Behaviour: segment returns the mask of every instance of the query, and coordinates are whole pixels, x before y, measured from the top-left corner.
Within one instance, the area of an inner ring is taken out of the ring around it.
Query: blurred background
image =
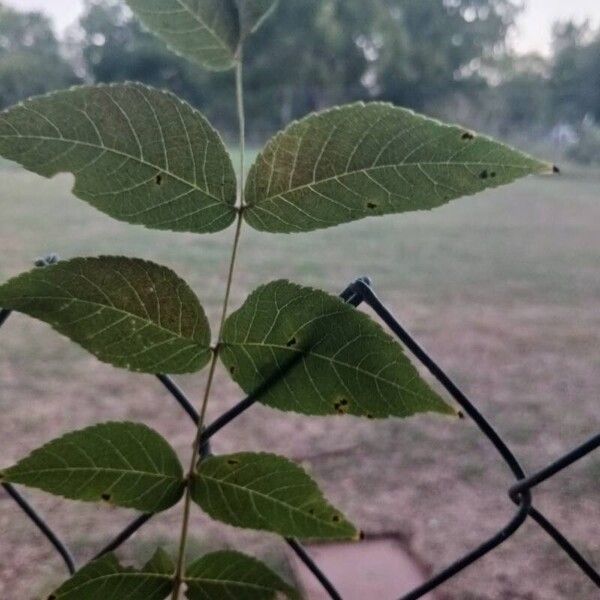
[[[247,110],[252,155],[271,134],[307,112],[358,99],[389,101],[493,135],[562,165],[560,178],[531,178],[516,185],[458,201],[436,211],[368,220],[304,236],[261,235],[247,230],[233,298],[235,307],[259,284],[279,276],[339,293],[356,276],[370,274],[380,295],[487,414],[529,469],[540,468],[597,431],[600,420],[600,173],[600,2],[593,0],[281,0],[279,8],[252,39],[246,53]],[[403,548],[421,577],[439,569],[487,537],[510,518],[513,508],[504,494],[512,478],[473,426],[430,417],[377,423],[348,419],[304,419],[256,407],[215,440],[216,451],[270,450],[302,460],[332,497],[370,536],[388,536]],[[27,97],[74,84],[134,80],[174,91],[202,110],[236,150],[232,75],[206,72],[169,53],[160,41],[144,31],[120,0],[6,0],[0,3],[0,108]],[[8,464],[62,432],[100,421],[128,419],[146,422],[170,439],[186,459],[193,430],[152,377],[132,376],[103,365],[41,324],[17,315],[10,319],[0,333],[0,433],[2,461]],[[216,320],[232,232],[202,237],[150,231],[116,222],[73,197],[71,175],[46,181],[7,162],[0,162],[0,280],[29,269],[35,257],[53,251],[64,257],[109,253],[141,256],[172,267],[195,287],[211,318]],[[527,525],[503,547],[444,587],[437,600],[589,600],[598,594],[534,525]],[[65,575],[59,560],[6,496],[0,493],[0,598],[14,600],[43,598]],[[593,455],[537,492],[536,502],[596,565],[600,564],[600,457]],[[26,491],[83,560],[133,517],[128,511],[76,504]],[[276,538],[235,531],[194,515],[194,551],[231,544],[253,551],[293,576]],[[148,553],[160,542],[170,549],[180,515],[177,507],[150,524],[123,549],[123,557]],[[210,412],[213,417],[241,398],[241,391],[222,373]],[[178,380],[194,399],[201,394],[204,374]],[[399,596],[408,583],[399,575],[389,599]]]
[[[461,121],[485,131],[532,144],[545,144],[581,162],[600,162],[600,131],[596,123],[600,118],[600,8],[595,0],[417,0],[379,0],[367,3],[356,0],[298,0],[281,3],[277,13],[251,41],[247,54],[247,100],[251,133],[257,143],[295,118],[331,105],[356,100],[383,100],[456,121]],[[169,53],[161,42],[143,30],[121,0],[14,0],[3,2],[0,23],[0,106],[7,106],[27,96],[77,83],[135,80],[171,89],[202,109],[225,134],[230,134],[235,113],[230,101],[233,86],[229,74],[210,74]]]

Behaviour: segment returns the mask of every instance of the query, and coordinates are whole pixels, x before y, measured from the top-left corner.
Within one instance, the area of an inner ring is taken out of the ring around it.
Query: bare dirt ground
[[[600,179],[591,173],[568,174],[557,180],[533,179],[512,188],[461,201],[432,213],[373,220],[306,236],[262,236],[246,232],[233,303],[236,307],[258,283],[283,276],[337,293],[356,275],[371,274],[381,296],[497,426],[529,470],[546,464],[600,429],[600,234]],[[350,418],[312,419],[281,414],[258,405],[215,439],[215,451],[269,450],[302,460],[330,496],[368,535],[398,535],[429,572],[438,570],[488,537],[511,518],[514,508],[505,494],[512,478],[493,450],[470,422],[424,417],[408,421],[366,422]],[[40,323],[14,315],[0,333],[0,435],[3,466],[65,431],[102,421],[124,419],[146,422],[167,437],[186,461],[193,433],[191,425],[152,377],[130,375],[101,364]],[[152,232],[115,223],[69,196],[69,177],[46,183],[19,170],[1,171],[0,279],[28,269],[32,258],[51,249],[65,257],[106,253],[139,255],[173,267],[193,285],[214,321],[221,292],[231,234],[203,237]],[[466,600],[591,600],[598,593],[534,524],[528,524],[502,547],[442,588],[439,598]],[[64,577],[64,567],[7,496],[0,494],[0,599],[38,600]],[[588,557],[600,565],[600,456],[592,456],[542,487],[535,495],[536,504],[564,530]],[[83,562],[133,516],[131,512],[70,502],[26,489],[27,496],[45,513]],[[281,543],[273,536],[245,532],[214,524],[195,510],[191,552],[228,545],[254,552],[289,574]],[[123,558],[149,554],[158,543],[173,551],[181,510],[177,507],[155,519],[121,550]],[[241,398],[240,390],[222,372],[209,410],[212,418]],[[178,379],[194,400],[200,396],[205,374]]]

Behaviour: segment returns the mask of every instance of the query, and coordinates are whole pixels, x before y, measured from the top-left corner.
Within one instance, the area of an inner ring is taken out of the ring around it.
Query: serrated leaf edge
[[[348,311],[357,310],[356,308],[340,299],[339,297],[321,289],[310,286],[301,285],[288,279],[282,278],[262,285],[255,289],[246,299],[242,305],[229,316],[231,317],[235,316],[253,296],[259,294],[263,289],[275,284],[284,284],[292,286],[299,289],[328,295],[331,299],[340,303],[340,307]],[[377,327],[388,343],[392,344],[400,348],[406,359],[416,368],[413,362],[410,358],[403,345],[398,343],[378,322],[371,319],[369,320]],[[447,407],[447,412],[431,410],[425,411],[419,414],[430,414],[446,416],[459,417],[460,412],[446,401],[440,397],[441,402]],[[283,346],[269,345],[302,355],[312,354],[310,349],[306,350],[299,349]],[[253,344],[239,343],[232,343],[223,341],[221,345],[223,348],[248,345]],[[286,409],[265,405],[268,407],[283,413],[295,412],[292,409]],[[315,356],[324,360],[330,361],[329,357],[323,357],[315,353],[312,353]],[[353,417],[359,419],[364,418],[357,415],[345,414],[344,417]],[[424,382],[431,390],[431,386],[424,378]],[[387,383],[396,387],[398,386],[386,380]],[[366,372],[366,375],[373,377],[373,374]],[[335,418],[336,415],[329,415]],[[365,318],[370,318],[366,314]],[[437,394],[432,388],[433,393]]]
[[[265,152],[275,145],[295,127],[303,124],[312,119],[325,116],[350,109],[376,106],[401,111],[412,117],[420,118],[425,122],[446,129],[452,129],[468,131],[466,127],[453,123],[447,123],[435,118],[417,112],[411,109],[397,106],[388,102],[375,101],[371,102],[358,101],[353,103],[337,106],[320,111],[316,111],[293,121],[269,140],[261,150],[249,170],[246,182],[245,196],[249,196],[251,182],[257,183],[254,173]],[[530,155],[510,145],[483,134],[475,133],[476,138],[502,146],[508,150],[519,154],[526,159],[539,164],[539,169],[533,171],[519,165],[497,165],[506,167],[517,168],[532,174],[550,175],[556,172],[556,167],[552,163],[541,161]],[[265,198],[253,203],[247,203],[245,208],[250,209],[261,204],[261,202],[272,200],[282,195],[319,183],[336,180],[340,177],[362,171],[358,170],[333,176],[309,184],[305,184]],[[494,166],[494,162],[469,162],[464,164],[482,166]],[[502,187],[502,183],[495,184],[490,182],[486,189],[492,189]],[[464,193],[460,198],[464,198],[476,195],[482,192]],[[423,208],[411,212],[419,212],[435,210],[432,208]],[[302,229],[297,232],[290,231],[280,232],[288,234],[308,232]],[[453,164],[444,162],[440,164]],[[410,166],[411,162],[404,164]]]
[[[314,479],[303,466],[286,457],[272,453],[262,452],[241,452],[232,454],[215,456],[210,458],[221,460],[226,460],[241,455],[249,455],[258,458],[266,457],[269,458],[275,458],[300,471],[315,487],[315,491],[319,500],[323,502],[326,507],[336,514],[340,518],[340,522],[335,525],[327,524],[332,527],[338,527],[345,526],[354,530],[354,535],[349,538],[343,538],[358,541],[360,538],[360,532],[348,519],[345,515],[329,502],[322,491],[320,487]],[[322,525],[326,522],[307,512],[303,512],[300,508],[287,504],[280,500],[275,499],[268,495],[230,482],[203,475],[201,463],[195,473],[193,479],[204,478],[216,484],[230,486],[242,490],[248,494],[254,494],[265,497],[269,501],[284,506],[287,510],[296,512],[314,521],[320,525]],[[237,528],[255,530],[256,528],[244,526],[232,525]],[[318,535],[315,539],[322,539]]]
[[[202,119],[204,125],[208,127],[210,132],[214,134],[219,147],[228,159],[232,172],[235,172],[230,154],[220,133],[199,110],[166,88],[158,88],[138,82],[127,80],[122,82],[76,85],[66,88],[28,97],[0,111],[0,120],[14,110],[20,108],[27,109],[26,103],[39,100],[50,100],[64,93],[98,89],[109,89],[128,88],[141,89],[164,94],[181,106],[191,111]],[[90,143],[85,143],[75,140],[56,137],[48,140],[64,141],[88,147],[96,148],[123,156],[140,164],[156,169],[181,183],[226,206],[230,207],[232,216],[236,215],[236,195],[228,202],[215,196],[198,186],[196,182],[189,181],[161,167],[142,161],[141,159],[123,152]],[[140,225],[145,228],[153,230],[154,228],[141,223],[128,224],[133,225]],[[89,206],[104,214],[102,210],[86,201]],[[70,192],[77,197],[75,191],[76,185],[76,180]],[[76,178],[71,171],[66,170],[59,173],[71,175]],[[208,234],[220,233],[224,229],[217,231],[202,232]],[[173,231],[181,234],[181,230],[172,230],[167,228],[162,231]],[[13,136],[17,138],[31,137],[37,138],[41,136]],[[238,185],[237,177],[233,177],[235,189]],[[53,179],[56,175],[49,177],[41,176],[47,179]]]
[[[297,591],[260,560],[252,556],[233,550],[220,550],[203,555],[188,565],[183,580],[187,583],[206,582],[217,585],[230,585],[240,587],[252,588],[269,592],[278,592],[286,594],[290,598],[299,598]],[[281,581],[283,589],[276,589],[256,584],[226,579],[214,579],[203,577],[201,578],[188,575],[186,572],[204,559],[218,556],[216,555],[228,556],[232,556],[243,559],[271,572],[276,577]]]
[[[45,451],[56,443],[63,441],[75,434],[82,434],[93,430],[100,426],[107,426],[120,425],[133,426],[144,429],[148,432],[160,437],[173,451],[172,447],[160,434],[150,427],[142,423],[129,421],[109,421],[95,424],[82,429],[69,431],[60,436],[49,441],[39,447],[34,449],[12,466],[4,469],[0,470],[0,481],[11,482],[10,472],[22,462],[27,460],[35,454]],[[174,482],[181,481],[181,492],[183,493],[185,482],[183,468],[178,458],[181,474],[180,478],[163,474],[146,471],[127,470],[126,473],[136,474],[136,473],[149,477],[153,477]],[[124,469],[104,468],[97,469],[107,472],[117,472],[122,473]],[[52,493],[53,496],[64,498],[68,500],[74,499],[59,493]],[[60,469],[46,469],[45,472],[50,472]],[[62,470],[78,470],[73,468],[66,468]],[[38,468],[37,470],[29,472],[42,472]],[[30,473],[25,471],[20,474]],[[85,470],[91,470],[91,468],[85,468]],[[25,487],[35,487],[27,485]]]
[[[100,255],[95,257],[77,257],[44,267],[45,270],[57,269],[59,270],[73,261],[92,261],[104,259],[121,259],[127,261],[134,261],[149,265],[170,271],[178,280],[187,286],[194,296],[197,301],[205,321],[208,328],[208,334],[210,337],[210,327],[203,307],[199,299],[188,283],[170,268],[152,261],[140,258],[133,258],[120,255]],[[205,346],[188,338],[181,336],[174,332],[152,321],[152,326],[166,333],[170,336],[189,341],[191,346],[196,345],[200,354],[206,353],[206,359],[202,365],[198,370],[206,366],[211,350],[210,342]],[[56,325],[47,321],[41,321],[48,325],[55,331],[68,339],[87,352],[97,357],[98,353],[91,351],[65,334],[59,331]],[[128,316],[129,317],[144,322],[148,321],[140,316],[115,307],[110,307],[110,309]],[[9,279],[0,285],[0,297],[2,288],[16,281],[22,277],[35,271],[27,271]],[[102,307],[108,306],[102,303],[89,301],[81,299],[75,299],[79,302]],[[146,371],[137,368],[129,367],[128,371],[146,373]],[[11,299],[12,297],[5,296],[5,299]],[[72,300],[67,297],[63,300]],[[52,299],[60,299],[53,296]],[[32,296],[32,299],[39,298]]]
[[[170,41],[168,41],[164,35],[146,25],[138,14],[138,11],[131,8],[126,0],[126,2],[129,8],[140,22],[145,30],[161,40],[165,45],[168,50],[177,56],[202,67],[211,72],[219,72],[231,70],[236,65],[236,54],[238,50],[241,36],[240,29],[240,21],[237,4],[234,0],[221,0],[231,2],[232,7],[236,13],[236,21],[238,25],[238,30],[237,34],[238,40],[238,44],[233,48],[223,41],[219,36],[215,34],[214,30],[192,13],[189,6],[179,0],[176,0],[188,14],[189,13],[193,20],[207,30],[215,40],[217,40],[220,46],[231,54],[231,60],[229,66],[225,67],[215,67],[200,61],[187,55],[183,52],[175,48]]]

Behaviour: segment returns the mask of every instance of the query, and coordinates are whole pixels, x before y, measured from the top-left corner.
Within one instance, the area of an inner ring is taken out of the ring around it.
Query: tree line
[[[246,72],[248,111],[255,139],[262,138],[296,117],[334,104],[356,100],[382,100],[444,117],[457,115],[466,124],[506,136],[525,130],[540,135],[562,122],[578,129],[585,120],[600,120],[600,34],[587,25],[563,24],[555,26],[553,54],[548,59],[537,56],[514,57],[506,41],[520,9],[517,0],[284,0],[274,15],[250,42]],[[221,127],[235,121],[230,99],[233,83],[229,74],[208,73],[171,54],[161,42],[145,31],[130,14],[124,3],[116,0],[87,0],[84,13],[65,40],[58,40],[47,17],[35,12],[18,12],[0,4],[0,106],[8,106],[26,97],[79,83],[137,80],[159,88],[168,88],[203,110],[214,123]]]

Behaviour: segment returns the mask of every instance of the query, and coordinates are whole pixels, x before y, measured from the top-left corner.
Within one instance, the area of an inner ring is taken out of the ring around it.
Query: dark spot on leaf
[[[558,174],[562,173],[561,172],[560,168],[556,165],[553,165],[553,173]]]
[[[109,493],[104,493],[101,495],[101,499],[106,502],[110,502],[112,498],[112,495]]]
[[[334,402],[334,408],[338,413],[342,415],[347,413],[349,404],[349,400],[343,397],[338,399],[338,400]]]
[[[290,339],[286,344],[287,347],[291,347],[296,345],[297,343],[297,341],[295,337],[294,337]]]
[[[234,459],[228,459],[227,462],[230,466],[236,466],[240,464],[240,463],[238,460]]]
[[[466,140],[473,140],[475,137],[473,133],[469,132],[464,132],[461,137],[461,139]]]
[[[464,419],[466,418],[464,412],[460,411],[458,411],[458,418],[460,419]]]
[[[157,174],[155,179],[156,185],[161,186],[163,182],[163,177],[161,173]]]
[[[375,418],[373,414],[369,413],[367,413],[366,417],[369,419],[373,420]]]
[[[56,600],[57,597],[53,594],[49,596],[48,596],[47,600]]]
[[[232,375],[235,373],[236,369],[237,368],[233,365],[232,365],[229,370]]]
[[[496,176],[496,172],[491,172],[490,175],[491,178],[495,178]]]
[[[489,174],[487,170],[483,170],[480,174],[479,177],[484,180],[489,178]]]
[[[374,202],[368,202],[367,205],[368,208],[373,210],[377,208],[378,208],[378,204]]]
[[[349,403],[347,399],[343,398],[340,399],[334,403],[334,408],[338,414],[343,415],[345,415],[348,411],[348,405]]]
[[[312,509],[308,509],[310,510],[308,511],[310,515],[314,515],[315,514],[315,510],[314,508],[310,508]]]
[[[340,522],[340,517],[337,515],[333,515],[332,520],[332,521],[336,523]]]

